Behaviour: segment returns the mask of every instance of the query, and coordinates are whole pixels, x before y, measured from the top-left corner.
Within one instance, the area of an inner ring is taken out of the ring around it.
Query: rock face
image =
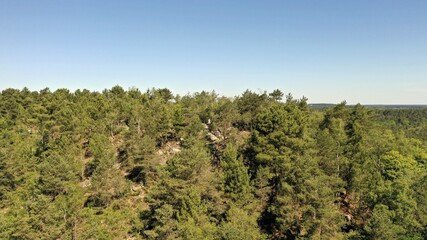
[[[209,132],[208,134],[207,132],[207,137],[210,141],[214,142],[218,142],[220,139],[216,136],[213,134]]]
[[[176,154],[180,152],[181,152],[181,147],[179,142],[175,141],[171,141],[167,143],[162,147],[162,148],[157,151],[157,154],[160,158],[160,164],[162,165],[166,164],[169,159],[170,159]]]
[[[217,143],[225,139],[223,135],[219,129],[215,130],[214,130],[207,132],[206,136],[208,140],[212,142],[213,143]]]

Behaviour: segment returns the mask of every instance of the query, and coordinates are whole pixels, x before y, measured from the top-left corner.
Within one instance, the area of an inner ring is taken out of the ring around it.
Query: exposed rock
[[[209,132],[208,134],[207,132],[207,136],[210,141],[215,142],[219,141],[219,138],[213,134]]]
[[[181,151],[181,147],[178,141],[172,141],[171,142],[167,142],[162,148],[157,151],[157,154],[160,158],[160,162],[158,162],[162,165],[166,164],[167,161],[173,157],[173,156]]]

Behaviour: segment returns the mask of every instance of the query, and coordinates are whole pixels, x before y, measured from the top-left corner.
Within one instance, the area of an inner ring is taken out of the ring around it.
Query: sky
[[[27,87],[32,90],[67,88],[71,90],[84,89],[99,91],[119,85],[126,89],[134,87],[144,90],[151,88],[167,88],[176,94],[184,95],[204,90],[216,92],[225,96],[236,96],[248,89],[255,92],[271,91],[279,89],[298,98],[305,96],[312,103],[338,103],[344,100],[351,104],[427,104],[427,0],[361,0],[357,1],[329,0],[279,0],[168,0],[145,1],[75,0],[0,0],[0,90]]]

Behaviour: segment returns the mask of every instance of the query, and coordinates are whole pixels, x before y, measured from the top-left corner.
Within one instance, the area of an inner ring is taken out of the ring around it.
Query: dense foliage
[[[427,109],[371,109],[358,105],[350,107],[343,103],[322,110],[309,108],[306,99],[296,99],[277,90],[270,93],[256,93],[248,91],[233,99],[219,96],[213,92],[202,92],[184,96],[175,96],[167,89],[153,89],[143,92],[134,88],[127,90],[117,86],[99,93],[81,89],[71,93],[68,89],[33,91],[6,89],[0,95],[0,239],[427,239]]]

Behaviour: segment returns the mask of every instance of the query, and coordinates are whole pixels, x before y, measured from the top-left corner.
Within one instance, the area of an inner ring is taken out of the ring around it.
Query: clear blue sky
[[[307,96],[310,102],[328,102],[337,103],[345,99],[348,103],[427,104],[427,1],[368,0],[364,1],[297,0],[293,1],[203,0],[138,1],[52,0],[0,0],[0,89],[29,87],[32,91],[48,87],[53,90],[58,88],[102,90],[118,84],[126,89],[134,86],[143,90],[153,87],[166,87],[178,94],[212,89],[222,95],[231,96],[240,94],[247,89],[258,91],[280,89],[297,97]]]

